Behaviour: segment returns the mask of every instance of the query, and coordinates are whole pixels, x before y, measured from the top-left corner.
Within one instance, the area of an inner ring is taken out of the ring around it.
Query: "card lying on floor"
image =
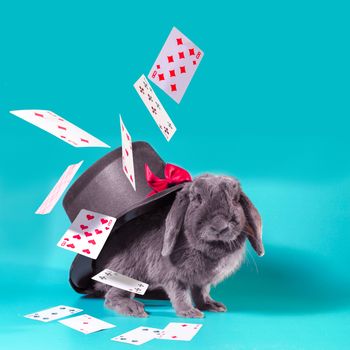
[[[158,338],[161,331],[162,330],[154,328],[146,327],[139,327],[137,328],[132,330],[121,335],[115,337],[111,339],[111,340],[119,342],[126,343],[134,345],[140,345],[145,343],[153,339]]]
[[[80,167],[84,161],[79,162],[79,163],[68,166],[56,184],[48,195],[44,201],[37,210],[34,214],[46,214],[50,213],[58,201]]]
[[[85,334],[88,334],[100,331],[102,330],[117,327],[114,325],[96,318],[86,314],[74,317],[59,321],[61,323],[69,327],[81,332]]]
[[[106,144],[90,134],[51,111],[45,110],[18,110],[14,111],[10,111],[10,113],[42,129],[55,136],[65,142],[75,147],[105,147],[109,148],[110,146]]]
[[[97,258],[105,243],[115,223],[116,219],[106,215],[82,209],[69,228],[65,233],[56,246],[81,254],[93,259]]]
[[[199,65],[204,54],[199,48],[177,29],[174,27],[167,39],[148,76],[150,80],[156,84],[179,104],[198,66]]]
[[[30,314],[24,316],[24,317],[44,322],[48,322],[62,318],[82,311],[84,310],[68,306],[63,305],[59,305],[51,308],[40,311]]]
[[[135,176],[134,171],[133,153],[132,148],[132,140],[129,133],[126,128],[123,122],[121,115],[120,116],[120,125],[121,129],[122,145],[122,158],[123,170],[126,176],[133,187],[136,192]]]
[[[176,131],[176,128],[172,121],[157,97],[154,92],[148,81],[144,75],[143,75],[135,82],[134,86],[137,92],[146,106],[151,115],[157,124],[160,130],[163,134],[167,141],[171,141],[170,140]]]
[[[197,333],[202,326],[201,324],[178,323],[172,322],[171,322],[162,330],[160,334],[159,339],[168,340],[173,340],[190,341]]]
[[[106,269],[91,278],[94,280],[114,287],[121,289],[134,293],[138,294],[143,295],[147,289],[149,285],[146,283],[142,282],[121,274],[108,269]]]

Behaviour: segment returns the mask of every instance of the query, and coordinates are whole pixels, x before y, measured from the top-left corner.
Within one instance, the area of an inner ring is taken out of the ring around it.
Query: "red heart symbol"
[[[187,327],[187,324],[182,324],[182,327]]]
[[[94,219],[94,216],[92,215],[87,214],[86,216],[88,220],[90,220]]]
[[[90,243],[94,245],[96,244],[95,240],[89,240],[88,243]]]
[[[172,336],[172,338],[177,338],[177,336]]]
[[[64,238],[64,240],[69,241],[69,238]]]
[[[130,141],[130,136],[126,133],[127,140]]]
[[[124,170],[127,174],[128,172],[128,170],[126,166],[124,166]]]
[[[85,236],[87,237],[92,236],[92,233],[88,232],[84,232]]]
[[[125,148],[126,155],[129,156],[129,154],[127,150]]]
[[[109,227],[105,227],[106,230],[109,230],[111,228]]]
[[[83,230],[85,230],[89,227],[87,226],[82,224],[81,226],[80,224],[80,228]]]
[[[80,240],[81,238],[82,237],[78,234],[76,235],[74,235],[73,238]]]
[[[103,224],[104,224],[108,222],[109,221],[103,218],[101,220],[102,225]]]
[[[95,230],[96,235],[97,234],[101,234],[102,232],[102,230],[96,229]]]
[[[73,244],[68,244],[67,247],[74,249],[75,247],[75,245]]]
[[[83,252],[89,254],[90,254],[90,250],[88,249],[84,249]]]

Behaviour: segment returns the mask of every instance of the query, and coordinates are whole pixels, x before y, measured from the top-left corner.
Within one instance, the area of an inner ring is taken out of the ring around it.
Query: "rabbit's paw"
[[[199,305],[198,306],[199,309],[205,311],[224,312],[228,311],[227,310],[226,306],[223,303],[215,301],[216,300],[209,300],[203,304]]]
[[[112,309],[118,313],[126,316],[130,316],[143,318],[148,317],[148,314],[145,312],[143,304],[135,300],[131,299],[123,299],[120,303],[112,304],[108,302],[104,303],[108,308]]]
[[[195,308],[191,308],[187,310],[182,310],[177,312],[177,315],[182,317],[191,318],[203,318],[204,316],[204,314],[199,310]]]

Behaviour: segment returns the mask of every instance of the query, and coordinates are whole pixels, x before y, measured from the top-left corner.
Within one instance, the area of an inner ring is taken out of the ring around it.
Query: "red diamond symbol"
[[[174,77],[175,75],[175,70],[170,70],[169,73],[170,73],[170,77]]]
[[[181,59],[185,58],[184,52],[180,52],[178,53],[179,55],[179,59]]]
[[[160,65],[159,64],[155,66],[157,67],[155,68],[160,69]]]
[[[196,65],[198,63],[195,61],[193,61],[193,65]]]
[[[171,90],[172,91],[177,91],[176,84],[170,84]]]
[[[168,62],[169,63],[174,62],[173,56],[167,56]]]
[[[164,74],[162,73],[163,74],[158,74],[159,81],[160,81],[164,80]]]
[[[195,55],[195,53],[194,48],[190,49],[189,50],[189,55],[192,56],[190,55]]]
[[[177,41],[177,45],[182,45],[183,43],[182,38],[177,38],[176,41]]]
[[[185,66],[180,66],[180,73],[186,73],[186,69]]]

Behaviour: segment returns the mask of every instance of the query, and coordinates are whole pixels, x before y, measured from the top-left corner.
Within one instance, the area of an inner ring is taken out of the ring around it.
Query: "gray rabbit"
[[[160,208],[151,214],[145,214],[122,227],[116,235],[116,240],[112,243],[115,254],[109,262],[97,261],[97,270],[109,269],[149,284],[149,289],[162,288],[168,296],[178,316],[200,318],[204,316],[200,310],[222,312],[226,311],[225,305],[212,299],[210,295],[210,287],[219,283],[238,269],[244,257],[246,237],[260,257],[264,254],[261,218],[257,210],[241,189],[239,182],[234,178],[226,176],[203,175],[186,184],[177,194],[172,205]],[[147,317],[143,304],[134,299],[134,294],[97,282],[94,286],[95,290],[103,293],[105,297],[105,305],[121,314],[139,317]]]

